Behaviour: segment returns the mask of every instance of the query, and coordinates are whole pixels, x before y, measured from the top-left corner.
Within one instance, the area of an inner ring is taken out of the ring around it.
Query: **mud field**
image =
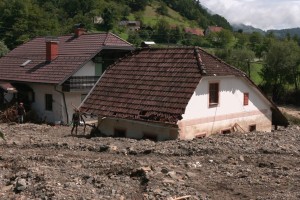
[[[207,138],[190,141],[177,141],[155,142],[148,140],[138,140],[122,138],[101,137],[88,139],[85,135],[70,136],[70,127],[29,124],[0,124],[0,130],[5,134],[6,142],[0,138],[0,199],[45,199],[76,199],[80,200],[93,199],[133,200],[156,199],[178,200],[183,199],[279,199],[300,199],[300,126],[293,126],[270,133],[262,133],[258,132],[245,134],[235,133],[224,135],[215,135]]]

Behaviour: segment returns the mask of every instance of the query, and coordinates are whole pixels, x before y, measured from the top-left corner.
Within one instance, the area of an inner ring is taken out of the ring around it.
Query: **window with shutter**
[[[245,106],[249,104],[249,93],[244,93],[244,99],[243,103],[244,101],[243,105],[245,105]]]
[[[210,83],[209,86],[209,105],[210,107],[215,106],[217,106],[219,103],[219,83]]]

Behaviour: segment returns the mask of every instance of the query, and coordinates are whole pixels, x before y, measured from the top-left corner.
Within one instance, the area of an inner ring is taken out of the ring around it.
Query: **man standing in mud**
[[[77,129],[80,124],[80,120],[84,122],[84,120],[78,109],[74,109],[75,112],[74,112],[72,116],[72,120],[73,126],[71,131],[71,135],[73,135],[73,132],[75,128],[75,133],[77,136]]]
[[[24,116],[26,113],[24,106],[22,102],[20,102],[17,108],[18,122],[20,124],[22,124],[24,121]]]

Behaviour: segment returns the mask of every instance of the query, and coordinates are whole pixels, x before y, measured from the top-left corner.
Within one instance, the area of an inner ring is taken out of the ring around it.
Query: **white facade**
[[[203,136],[228,130],[235,128],[238,130],[248,132],[250,127],[255,125],[257,131],[271,131],[272,114],[270,102],[254,87],[249,84],[245,79],[232,76],[226,77],[206,77],[202,78],[190,100],[183,115],[182,114],[183,119],[177,123],[180,129],[180,139],[191,139],[198,136]],[[209,83],[219,83],[219,102],[217,106],[209,107]],[[249,93],[249,98],[248,105],[244,105],[244,93]]]
[[[56,86],[52,84],[33,83],[28,85],[33,89],[34,93],[35,99],[31,106],[32,108],[37,114],[41,120],[45,120],[46,122],[55,123],[61,122],[68,125],[71,121],[73,112],[74,112],[74,107],[79,107],[83,99],[84,99],[88,92],[62,92],[62,86]],[[81,69],[74,74],[74,76],[95,76],[95,62],[90,61],[84,65]],[[46,110],[46,94],[51,95],[53,100],[52,105],[52,110]]]
[[[92,61],[90,61],[84,65],[81,69],[76,72],[73,76],[95,76],[95,63]]]
[[[44,120],[48,122],[62,121],[63,119],[63,115],[62,111],[64,107],[62,99],[63,99],[61,94],[59,92],[55,91],[54,85],[48,84],[29,84],[29,86],[33,89],[35,98],[34,101],[31,106],[34,111],[36,112],[40,119]],[[53,100],[52,105],[52,110],[46,110],[46,94],[51,95]]]

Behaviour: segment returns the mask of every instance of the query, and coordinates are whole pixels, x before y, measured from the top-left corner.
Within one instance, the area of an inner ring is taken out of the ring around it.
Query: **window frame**
[[[250,124],[248,127],[248,131],[251,132],[253,132],[257,131],[257,125],[255,124]]]
[[[248,92],[244,92],[243,95],[243,104],[244,106],[248,106],[249,104],[249,93]]]
[[[127,137],[127,130],[125,128],[115,127],[114,128],[114,137],[123,137],[121,138]]]
[[[53,95],[51,94],[45,94],[45,110],[48,111],[53,111]]]
[[[210,82],[208,88],[208,102],[210,109],[211,107],[215,107],[219,106],[220,100],[220,83],[218,82]],[[211,86],[213,85],[217,85],[217,89],[212,91],[210,90],[212,89]],[[216,97],[216,99],[212,99],[211,95],[213,91],[214,93],[214,94]],[[213,100],[218,100],[216,101],[211,101]]]

